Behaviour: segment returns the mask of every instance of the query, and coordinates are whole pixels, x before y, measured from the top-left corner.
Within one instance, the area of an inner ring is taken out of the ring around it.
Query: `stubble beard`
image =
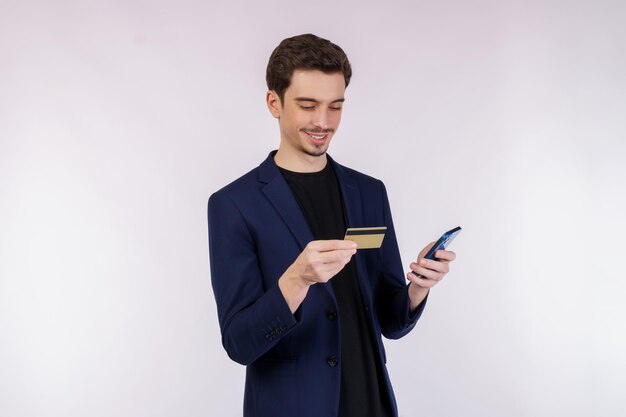
[[[316,146],[316,148],[312,150],[310,149],[302,149],[304,153],[310,156],[315,157],[319,157],[324,155],[327,151],[328,146],[324,146],[320,145],[321,146]]]

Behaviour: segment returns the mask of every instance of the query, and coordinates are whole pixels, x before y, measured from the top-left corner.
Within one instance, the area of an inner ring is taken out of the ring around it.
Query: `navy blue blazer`
[[[296,313],[292,314],[277,284],[278,279],[295,260],[307,244],[314,239],[299,205],[273,160],[274,150],[261,165],[212,195],[208,204],[208,212],[211,280],[216,301],[223,345],[230,358],[247,366],[244,400],[244,417],[336,417],[338,412],[341,367],[335,358],[340,358],[340,329],[341,321],[331,283],[313,285]],[[388,226],[381,249],[359,250],[355,256],[356,269],[365,310],[377,343],[378,360],[385,375],[386,389],[397,417],[397,407],[385,365],[386,357],[381,335],[391,339],[401,338],[413,328],[424,307],[425,302],[410,316],[407,286],[398,248],[386,191],[382,182],[336,163],[329,157],[337,176],[345,207],[349,227]]]

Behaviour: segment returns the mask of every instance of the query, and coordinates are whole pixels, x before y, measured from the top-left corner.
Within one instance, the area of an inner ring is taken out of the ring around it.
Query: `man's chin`
[[[310,156],[315,157],[319,157],[325,155],[327,150],[326,148],[322,148],[324,149],[306,150],[305,149],[305,153]]]
[[[327,152],[328,147],[328,143],[319,146],[307,147],[303,147],[303,151],[308,155],[314,157],[319,157],[325,155]]]

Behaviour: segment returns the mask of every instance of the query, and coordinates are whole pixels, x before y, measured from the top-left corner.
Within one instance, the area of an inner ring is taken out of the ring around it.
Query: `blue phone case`
[[[446,249],[448,246],[460,232],[462,229],[461,227],[457,227],[444,233],[437,241],[424,257],[426,259],[436,259],[434,255],[437,250]]]

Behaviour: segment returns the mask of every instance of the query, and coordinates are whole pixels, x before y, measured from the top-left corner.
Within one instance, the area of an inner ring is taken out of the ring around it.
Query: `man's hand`
[[[293,314],[303,301],[311,285],[327,282],[339,272],[349,261],[356,252],[357,243],[347,240],[321,240],[310,242],[301,253],[295,261],[280,278],[278,282],[279,287]]]
[[[435,252],[435,256],[436,260],[424,259],[424,256],[436,242],[432,242],[420,252],[417,258],[417,262],[411,263],[410,267],[413,272],[407,273],[407,278],[410,282],[409,289],[409,294],[411,311],[414,311],[425,298],[431,288],[441,281],[449,271],[449,263],[455,260],[456,256],[455,252],[444,250],[439,250]]]

